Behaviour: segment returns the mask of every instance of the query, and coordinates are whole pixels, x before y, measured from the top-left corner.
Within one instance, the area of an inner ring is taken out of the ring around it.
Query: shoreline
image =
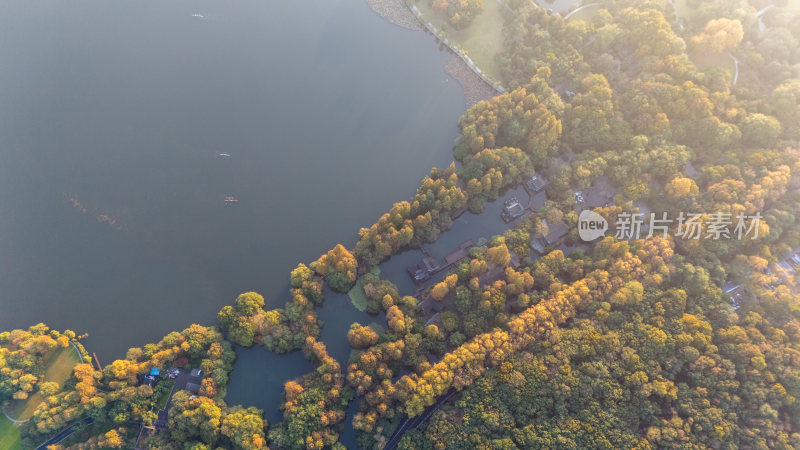
[[[404,3],[404,0],[365,0],[371,9],[380,16],[392,23],[403,28],[415,31],[422,31],[423,27]]]
[[[462,89],[462,93],[467,109],[481,101],[488,100],[499,93],[490,86],[471,69],[464,60],[451,52],[450,59],[444,64],[443,69],[448,76],[458,82]],[[365,0],[370,8],[377,14],[393,24],[409,30],[418,31],[424,31],[425,29],[418,17],[414,15],[403,0]]]
[[[482,101],[488,100],[500,94],[488,85],[459,57],[451,54],[450,60],[444,65],[444,69],[447,74],[460,84],[467,109]]]

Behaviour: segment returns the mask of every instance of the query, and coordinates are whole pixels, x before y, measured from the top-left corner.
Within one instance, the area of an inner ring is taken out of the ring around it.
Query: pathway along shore
[[[461,85],[464,99],[468,108],[483,100],[488,100],[497,95],[497,91],[487,84],[458,56],[452,55],[450,60],[445,64],[444,69],[447,74]],[[404,28],[416,31],[421,31],[425,29],[403,0],[366,0],[369,6],[379,15],[394,24]]]

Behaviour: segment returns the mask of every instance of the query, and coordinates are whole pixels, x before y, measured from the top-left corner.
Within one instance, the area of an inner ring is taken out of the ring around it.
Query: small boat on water
[[[228,153],[220,153],[219,156],[222,157],[229,157],[232,156]]]
[[[224,203],[227,205],[238,203],[238,199],[236,199],[232,196],[227,196],[226,198],[225,196]]]
[[[205,16],[204,15],[195,13],[196,14],[192,14],[192,17],[201,18],[205,18]]]

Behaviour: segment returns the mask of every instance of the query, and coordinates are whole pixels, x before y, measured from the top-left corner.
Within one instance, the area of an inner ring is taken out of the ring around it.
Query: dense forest
[[[760,0],[688,1],[689,14],[679,16],[671,0],[605,0],[584,20],[567,20],[525,0],[504,0],[503,52],[497,55],[506,92],[469,108],[461,118],[451,166],[431,169],[411,199],[396,203],[371,226],[360,229],[354,248],[338,245],[315,261],[299,265],[290,273],[291,291],[284,307],[267,310],[261,294],[245,292],[218,313],[218,328],[194,325],[136,349],[98,371],[74,331],[57,332],[43,325],[0,333],[0,399],[6,407],[36,394],[42,399],[28,421],[19,424],[23,448],[32,448],[65,427],[88,416],[103,427],[86,442],[63,445],[69,448],[129,448],[141,425],[155,427],[168,384],[142,382],[153,371],[201,369],[204,376],[196,392],[180,390],[172,397],[169,418],[159,432],[144,432],[140,448],[167,449],[339,448],[348,405],[358,405],[352,420],[361,448],[383,448],[407,418],[428,418],[399,438],[399,448],[799,448],[800,440],[800,284],[789,256],[800,244],[800,17],[779,1],[763,18],[755,13],[768,4]],[[441,279],[420,293],[404,292],[368,269],[402,252],[437,240],[465,208],[475,214],[535,173],[549,179],[545,207],[474,248]],[[594,209],[611,223],[638,212],[699,214],[700,219],[760,215],[764,220],[743,239],[684,238],[674,224],[665,234],[621,241],[610,235],[590,245],[580,245],[575,191],[590,190],[599,183],[609,183],[616,192],[612,202]],[[259,409],[225,404],[226,385],[236,357],[232,345],[261,345],[276,353],[302,351],[316,370],[284,384],[281,423],[268,425]],[[325,286],[340,293],[362,288],[368,313],[381,317],[382,325],[353,323],[346,336],[353,352],[344,366],[328,355],[316,310],[324,301]],[[50,355],[73,344],[81,359],[63,383],[47,382],[43,368]],[[436,0],[430,3],[456,26],[465,26],[484,9],[481,1]],[[548,225],[564,221],[570,227],[563,246],[548,246],[541,256],[531,252],[531,242],[547,234]],[[724,286],[737,286],[735,297]]]

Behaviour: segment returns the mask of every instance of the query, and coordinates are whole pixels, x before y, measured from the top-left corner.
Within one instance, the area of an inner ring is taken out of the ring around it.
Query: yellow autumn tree
[[[508,266],[510,262],[510,254],[507,247],[504,243],[497,246],[488,249],[486,258],[488,263],[491,265],[500,266]]]
[[[671,198],[675,200],[695,196],[699,194],[699,188],[693,179],[679,176],[670,181],[665,188],[665,193]]]
[[[434,286],[431,291],[431,295],[434,299],[438,301],[442,301],[456,285],[459,277],[455,274],[451,274],[443,280],[435,285]]]
[[[324,276],[330,287],[334,290],[340,292],[348,292],[355,282],[357,277],[358,262],[352,253],[339,243],[335,247],[326,254],[321,256],[317,261],[311,264],[311,268],[320,275]]]
[[[692,42],[698,50],[706,52],[718,54],[733,51],[742,40],[744,35],[742,25],[740,21],[735,19],[720,18],[710,20],[706,25],[703,32],[693,37]]]

